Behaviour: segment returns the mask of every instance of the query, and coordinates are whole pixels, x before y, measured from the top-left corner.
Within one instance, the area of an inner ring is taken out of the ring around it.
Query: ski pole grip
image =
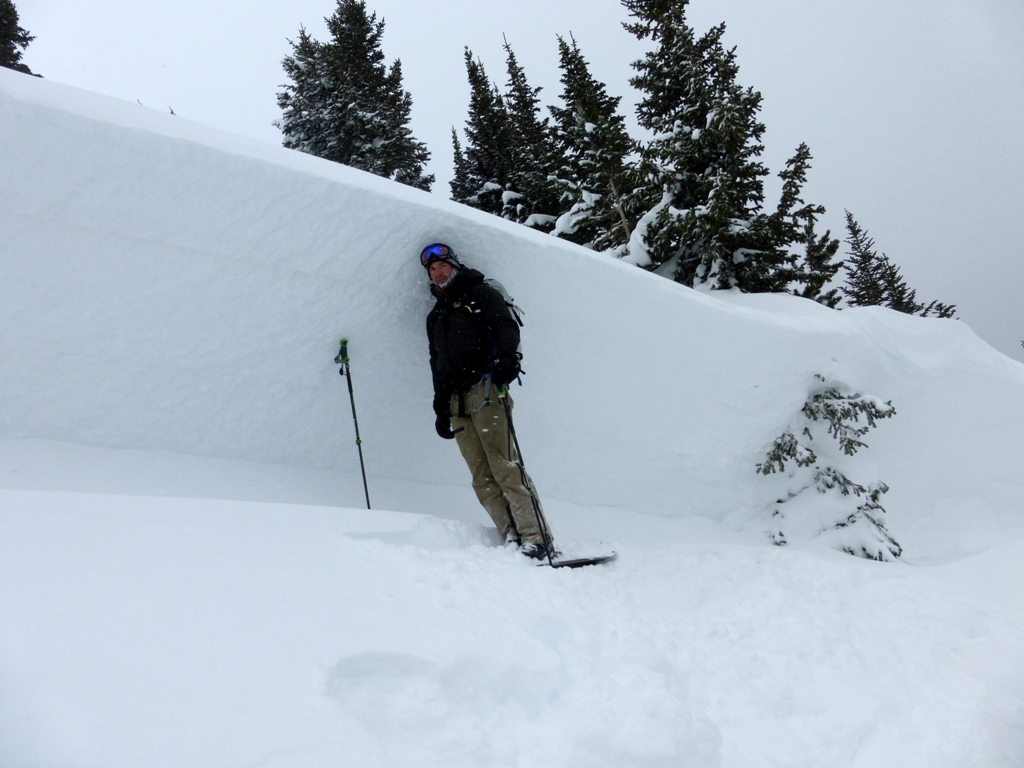
[[[348,339],[342,339],[340,343],[340,351],[338,355],[335,359],[335,363],[340,364],[349,363],[347,348]]]

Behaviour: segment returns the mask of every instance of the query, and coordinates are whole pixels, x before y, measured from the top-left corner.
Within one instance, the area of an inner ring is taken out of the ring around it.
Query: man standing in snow
[[[455,438],[472,475],[472,484],[479,500],[506,541],[520,544],[525,555],[542,560],[554,552],[552,539],[532,483],[515,454],[504,399],[511,413],[512,402],[507,385],[519,376],[519,325],[501,293],[484,281],[484,274],[462,265],[450,246],[438,243],[423,249],[420,259],[431,280],[431,292],[436,302],[426,321],[434,389],[433,409],[436,415],[435,429],[443,439]]]

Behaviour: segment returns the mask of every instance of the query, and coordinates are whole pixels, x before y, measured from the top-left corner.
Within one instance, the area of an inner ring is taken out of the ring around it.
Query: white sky
[[[801,140],[809,143],[815,159],[805,198],[829,208],[824,224],[842,237],[844,208],[850,210],[900,268],[920,299],[957,303],[962,318],[983,338],[1005,354],[1024,361],[1024,259],[1017,231],[1024,200],[1024,5],[1018,0],[776,0],[692,0],[690,18],[699,31],[725,20],[727,44],[737,45],[741,82],[763,92],[768,167],[776,174]],[[34,71],[52,80],[174,111],[182,117],[277,143],[275,95],[284,78],[280,64],[300,26],[325,40],[323,19],[335,10],[333,0],[15,0],[22,26],[37,37],[23,58]],[[386,20],[383,48],[388,60],[402,59],[406,87],[413,95],[413,131],[432,150],[436,192],[447,197],[451,168],[450,130],[464,124],[468,95],[462,52],[467,44],[484,62],[492,78],[505,82],[502,34],[506,35],[545,103],[554,103],[559,93],[556,34],[574,34],[595,73],[622,100],[629,118],[636,96],[629,87],[630,65],[644,49],[618,25],[628,17],[616,0],[527,0],[488,7],[469,0],[369,0],[368,7]]]

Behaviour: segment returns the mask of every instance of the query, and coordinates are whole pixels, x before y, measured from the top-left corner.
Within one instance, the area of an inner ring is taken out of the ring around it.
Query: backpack
[[[515,302],[514,298],[509,294],[507,290],[500,282],[493,278],[484,278],[483,283],[497,291],[503,299],[507,308],[520,327],[524,325],[521,316],[524,312]],[[497,343],[486,327],[480,326],[491,342],[493,349],[497,350]],[[516,352],[517,358],[520,362],[523,358],[521,339]],[[523,373],[521,367],[519,373]]]
[[[505,287],[500,282],[493,278],[484,278],[483,283],[495,289],[502,297],[510,312],[520,327],[524,326],[522,319],[523,311],[515,302],[514,298],[510,295]]]

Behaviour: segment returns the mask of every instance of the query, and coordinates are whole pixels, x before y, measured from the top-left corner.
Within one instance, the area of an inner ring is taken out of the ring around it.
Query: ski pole
[[[342,339],[340,343],[340,351],[334,362],[342,366],[338,373],[346,377],[355,429],[356,443],[358,450],[367,509],[371,509],[363,455],[355,404],[347,347],[348,339]]]
[[[535,515],[546,551],[549,564],[554,567],[552,548],[550,540],[548,536],[546,522],[540,509],[539,499],[526,471],[517,437],[514,428],[512,417],[511,408],[508,402],[507,391],[499,388],[498,395],[503,405],[510,435],[516,451],[516,462],[521,474],[521,479],[524,487],[528,490]]]

